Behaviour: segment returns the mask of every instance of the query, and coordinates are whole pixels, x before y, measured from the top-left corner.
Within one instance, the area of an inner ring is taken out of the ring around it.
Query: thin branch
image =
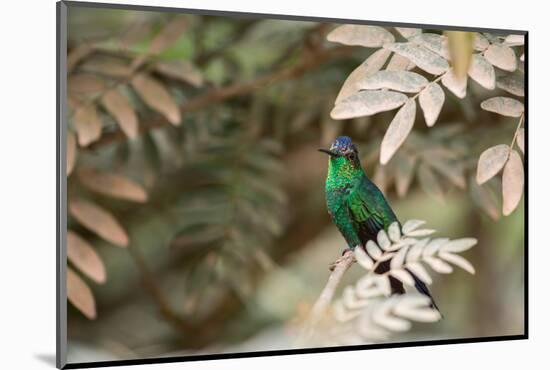
[[[510,145],[510,152],[511,152],[515,143],[517,139],[518,134],[524,120],[524,114],[522,114],[520,118],[514,134],[512,141]]]
[[[440,81],[446,73],[447,72],[444,72],[436,78],[430,82],[429,83],[429,84],[434,83],[436,83]],[[425,86],[424,88],[409,99],[414,100],[423,92],[426,87]]]
[[[336,261],[331,266],[332,271],[325,286],[313,307],[308,321],[302,334],[301,341],[303,343],[311,340],[315,335],[316,329],[323,318],[326,314],[332,300],[344,274],[355,261],[354,253],[350,248],[344,252],[343,256]]]
[[[203,94],[189,100],[180,107],[180,111],[182,115],[190,112],[199,110],[213,104],[238,96],[246,95],[277,82],[299,77],[308,71],[316,68],[335,57],[348,54],[352,49],[350,46],[338,46],[340,47],[326,48],[318,50],[314,50],[304,54],[300,62],[294,65],[282,68],[277,71],[263,75],[253,80],[245,82],[238,82],[228,86],[219,88],[214,88]],[[103,134],[101,139],[89,146],[92,149],[121,140],[125,140],[127,138],[119,128],[116,131]],[[141,133],[154,129],[162,127],[171,126],[163,117],[158,117],[152,121],[146,126],[141,125],[140,130]]]
[[[194,59],[194,65],[201,66],[205,65],[213,59],[221,55],[230,47],[238,43],[248,35],[248,30],[250,29],[258,23],[258,19],[252,19],[250,20],[244,20],[237,25],[231,36],[220,45],[216,48],[200,54]]]
[[[188,334],[193,333],[196,328],[196,326],[183,318],[176,312],[172,309],[167,298],[164,295],[152,272],[151,272],[139,250],[135,247],[128,247],[129,253],[136,263],[137,266],[141,273],[143,282],[147,291],[148,291],[158,307],[160,313],[165,320],[169,322],[180,331]]]

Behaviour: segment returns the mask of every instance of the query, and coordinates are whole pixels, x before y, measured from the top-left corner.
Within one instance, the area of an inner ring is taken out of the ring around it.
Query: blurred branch
[[[129,247],[129,253],[135,262],[141,274],[142,279],[146,288],[156,304],[163,319],[175,329],[185,335],[184,345],[189,348],[201,348],[205,345],[210,342],[212,337],[216,337],[219,330],[220,323],[225,323],[227,319],[236,308],[240,307],[240,302],[233,292],[227,292],[221,300],[222,306],[228,308],[228,310],[214,310],[212,314],[199,321],[190,322],[184,318],[173,309],[160,287],[155,277],[149,268],[140,252],[134,247]]]
[[[194,61],[194,65],[201,66],[205,65],[213,59],[221,55],[225,52],[227,48],[241,41],[244,37],[248,35],[247,31],[251,28],[258,23],[258,19],[253,19],[249,20],[244,20],[238,23],[236,30],[233,32],[233,36],[227,39],[225,42],[215,49],[199,54]]]
[[[314,335],[316,328],[324,316],[345,273],[348,269],[355,261],[354,252],[350,249],[346,249],[343,255],[330,266],[331,273],[326,284],[319,297],[312,308],[311,314],[301,338],[302,342],[311,339]]]
[[[238,82],[228,86],[219,88],[213,88],[205,93],[189,100],[181,106],[180,111],[183,114],[199,110],[211,104],[217,103],[233,97],[249,94],[257,90],[268,86],[274,83],[299,77],[308,71],[316,68],[335,57],[348,54],[352,49],[350,46],[340,46],[336,47],[315,49],[304,52],[300,61],[294,65],[282,68],[274,72],[266,74],[250,81],[244,82]],[[118,128],[116,132],[106,133],[96,142],[89,146],[93,149],[114,142],[122,140],[126,140],[126,135]],[[151,120],[147,126],[140,126],[141,133],[154,129],[171,125],[163,117],[157,117],[156,120]]]
[[[290,45],[277,59],[273,64],[275,68],[284,66],[294,55],[297,49],[301,49],[303,54],[322,49],[322,44],[325,40],[327,34],[330,27],[330,23],[320,23],[306,32],[303,39]]]
[[[197,327],[178,315],[171,307],[167,299],[160,288],[153,274],[150,270],[141,254],[136,247],[128,247],[129,253],[136,263],[137,266],[141,273],[143,282],[145,286],[157,305],[160,313],[164,319],[180,331],[187,333],[191,333]]]

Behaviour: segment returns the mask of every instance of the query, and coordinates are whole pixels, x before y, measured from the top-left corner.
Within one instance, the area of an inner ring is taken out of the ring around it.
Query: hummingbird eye
[[[356,156],[356,152],[355,151],[351,151],[347,153],[346,152],[346,157],[351,160],[355,160]]]

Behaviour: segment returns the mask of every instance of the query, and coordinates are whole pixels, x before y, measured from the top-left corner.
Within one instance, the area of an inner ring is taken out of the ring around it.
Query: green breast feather
[[[391,223],[398,220],[382,193],[366,176],[360,165],[353,165],[343,158],[330,158],[329,171],[326,183],[326,193],[327,207],[335,224],[342,234],[351,248],[359,244],[365,244],[368,240],[375,239],[379,230],[388,228]]]

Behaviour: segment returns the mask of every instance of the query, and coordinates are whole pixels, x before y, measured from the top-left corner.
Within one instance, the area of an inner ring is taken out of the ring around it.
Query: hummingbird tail
[[[428,297],[431,301],[430,306],[438,311],[442,319],[443,316],[428,288],[424,282],[413,273],[410,270],[406,269],[409,274],[413,277],[416,289],[422,294]],[[389,277],[391,289],[391,294],[404,294],[405,290],[402,282],[390,275]],[[375,271],[376,273],[381,274],[386,273],[390,268],[390,260],[387,260],[380,263]]]
[[[443,316],[428,288],[424,282],[414,274],[410,271],[407,268],[407,270],[413,278],[415,283],[415,288],[421,293],[430,298],[431,302],[430,306],[438,311],[441,316],[442,319],[444,317]]]
[[[394,276],[389,275],[389,278],[391,290],[391,294],[404,294],[405,290],[402,282],[396,278],[392,277]],[[380,263],[375,271],[375,272],[379,274],[383,274],[390,270],[390,260],[388,260]]]

